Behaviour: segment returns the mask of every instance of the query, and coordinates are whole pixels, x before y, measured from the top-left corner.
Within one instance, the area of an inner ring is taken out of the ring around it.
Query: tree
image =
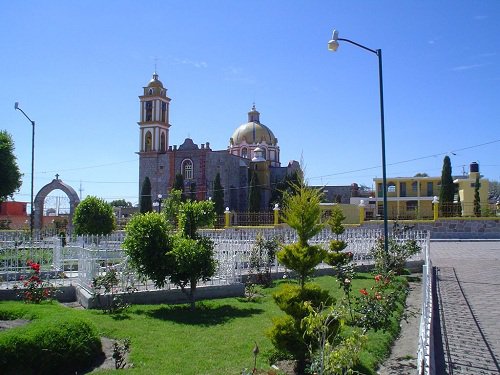
[[[428,174],[426,173],[418,173],[413,177],[428,177]]]
[[[179,190],[172,189],[169,194],[167,198],[163,200],[162,211],[166,219],[172,228],[174,230],[177,226],[177,220],[178,212],[182,203],[181,196],[182,192]]]
[[[190,184],[189,195],[189,199],[193,201],[197,200],[196,199],[196,184],[197,183],[193,182],[191,183]]]
[[[151,187],[151,183],[149,177],[145,177],[144,181],[143,182],[141,190],[140,205],[140,213],[144,213],[153,211],[152,210],[152,204]]]
[[[154,283],[156,287],[164,287],[171,268],[170,259],[165,255],[173,249],[173,238],[169,231],[171,228],[164,215],[156,212],[148,212],[142,215],[134,215],[126,227],[126,236],[122,246],[129,257],[133,266],[137,269],[139,273],[151,279]]]
[[[293,186],[299,186],[302,177],[300,171],[296,170],[290,174],[286,175],[284,179],[276,184],[274,188],[271,193],[271,198],[270,200],[273,206],[276,202],[279,206],[283,206],[283,194],[286,192],[294,194]]]
[[[18,191],[22,183],[21,179],[22,175],[17,164],[17,160],[14,154],[14,144],[10,135],[10,134],[5,131],[0,131],[0,202],[12,196],[14,192]]]
[[[106,235],[111,233],[115,228],[115,219],[112,206],[103,200],[103,199],[92,196],[88,196],[82,201],[76,207],[73,219],[74,230],[77,235],[87,234],[96,235]]]
[[[118,200],[114,200],[109,203],[112,207],[132,207],[132,203],[130,202],[125,201],[125,199],[120,199]]]
[[[254,170],[250,170],[250,180],[249,203],[249,212],[260,212],[261,206],[261,189],[259,184],[259,180],[257,175]]]
[[[494,202],[500,201],[500,182],[498,181],[490,181],[489,184],[489,190],[488,195],[490,200]]]
[[[475,216],[480,217],[481,215],[480,195],[479,193],[480,187],[480,183],[479,176],[477,176],[475,182],[474,187],[475,191],[474,196],[474,212]]]
[[[441,180],[441,185],[439,197],[439,201],[441,204],[452,203],[454,199],[455,187],[453,182],[451,162],[449,157],[445,156],[443,163],[442,173]]]
[[[176,174],[173,186],[172,187],[173,190],[180,190],[181,192],[181,200],[184,201],[186,200],[186,197],[184,193],[184,180],[183,175],[179,173],[180,174]]]
[[[295,194],[285,193],[284,198],[284,206],[282,212],[284,222],[297,231],[298,238],[298,242],[285,246],[277,253],[278,261],[282,264],[298,273],[300,285],[303,289],[307,277],[313,273],[315,266],[322,261],[326,253],[320,246],[309,245],[307,241],[322,230],[323,226],[320,222],[320,218],[321,214],[320,205],[322,194],[320,190],[307,187],[303,181],[299,186],[294,186]]]
[[[225,210],[224,203],[224,189],[222,185],[221,184],[220,173],[217,173],[217,174],[214,181],[214,193],[213,200],[214,204],[215,212],[219,215],[223,214]]]

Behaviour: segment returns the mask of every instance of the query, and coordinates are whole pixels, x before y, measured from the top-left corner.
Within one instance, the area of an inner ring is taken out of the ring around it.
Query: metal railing
[[[418,341],[417,374],[420,375],[433,375],[435,372],[433,352],[433,337],[432,333],[433,317],[433,268],[430,256],[430,250],[428,246],[425,250],[425,265],[423,266],[422,281],[422,296],[421,315]]]
[[[12,288],[20,285],[21,276],[30,272],[26,262],[30,260],[39,263],[53,285],[66,285],[77,284],[91,292],[93,291],[93,280],[113,268],[121,280],[118,289],[123,291],[132,288],[140,290],[156,289],[154,283],[137,274],[131,267],[122,246],[125,235],[122,231],[109,236],[85,236],[71,239],[63,246],[59,237],[46,238],[45,242],[21,243],[0,237],[0,288]],[[296,232],[289,228],[232,228],[224,230],[204,230],[200,232],[214,241],[214,256],[218,264],[216,273],[206,285],[225,285],[241,282],[242,276],[249,271],[252,252],[258,235],[268,239],[277,238],[283,245],[298,241]],[[353,252],[353,260],[359,265],[373,264],[373,257],[370,253],[382,236],[382,231],[371,229],[348,229],[339,237],[347,242],[347,251]],[[407,231],[398,236],[397,241],[416,240],[422,249],[421,253],[414,256],[411,260],[422,260],[429,245],[429,232],[419,231]],[[324,229],[311,239],[310,243],[327,247],[329,242],[337,236],[328,229]],[[275,259],[273,272],[284,270]],[[168,279],[164,289],[174,288]],[[322,263],[319,268],[330,267]]]

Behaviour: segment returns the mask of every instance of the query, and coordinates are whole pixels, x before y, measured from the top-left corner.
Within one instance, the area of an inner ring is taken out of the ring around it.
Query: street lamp
[[[34,149],[35,127],[35,121],[31,120],[23,110],[19,107],[19,103],[15,101],[15,110],[18,110],[31,122],[32,126],[32,149],[31,172],[31,200],[30,205],[31,203],[30,224],[30,231],[31,239],[33,239],[34,219],[34,204],[33,200],[34,184]]]
[[[337,30],[333,30],[332,38],[328,43],[328,49],[334,52],[338,49],[339,45],[338,41],[344,41],[354,45],[377,55],[378,56],[379,70],[379,81],[380,103],[381,140],[382,154],[383,192],[383,211],[384,233],[384,249],[387,254],[388,252],[388,235],[387,200],[387,192],[386,169],[385,146],[384,112],[383,93],[382,61],[382,50],[378,49],[374,50],[348,39],[340,38],[339,39]]]
[[[153,206],[158,209],[159,214],[161,211],[162,195],[163,194],[158,194],[157,196],[158,198],[153,202]]]

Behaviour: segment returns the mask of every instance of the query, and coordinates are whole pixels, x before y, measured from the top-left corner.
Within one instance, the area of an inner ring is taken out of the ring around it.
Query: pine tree
[[[251,171],[250,185],[249,200],[249,212],[260,212],[261,204],[261,189],[259,185],[259,182],[257,174],[253,171]]]
[[[181,192],[181,200],[184,202],[186,199],[186,197],[184,193],[184,180],[183,175],[179,173],[180,174],[176,174],[174,183],[172,187],[173,190],[180,190]]]
[[[448,215],[442,215],[448,217],[450,209],[454,200],[455,187],[453,182],[451,162],[449,157],[445,156],[443,163],[442,173],[441,180],[441,186],[439,196],[439,201],[440,205]]]
[[[140,205],[140,212],[142,213],[151,212],[152,210],[151,184],[149,177],[145,177],[144,181],[143,182],[141,190]]]
[[[477,176],[476,179],[474,187],[475,188],[474,201],[474,212],[475,216],[480,217],[481,215],[480,195],[479,193],[480,185],[479,176]]]
[[[217,173],[217,174],[214,181],[214,194],[213,199],[216,213],[219,215],[223,214],[225,209],[224,206],[224,189],[221,183],[220,177],[220,173]]]

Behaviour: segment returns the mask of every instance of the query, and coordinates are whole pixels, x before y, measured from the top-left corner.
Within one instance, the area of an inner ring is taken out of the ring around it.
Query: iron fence
[[[430,256],[430,250],[428,246],[425,250],[425,265],[423,266],[422,283],[422,294],[421,317],[420,321],[417,356],[417,375],[433,375],[435,372],[433,352],[433,327],[433,272],[433,268]]]
[[[43,242],[17,242],[10,237],[0,237],[0,288],[12,288],[20,285],[20,277],[28,273],[27,259],[40,264],[45,277],[50,278],[53,285],[67,285],[76,284],[92,293],[94,279],[103,275],[110,270],[115,270],[119,279],[118,290],[124,291],[132,289],[145,290],[156,289],[153,282],[136,273],[130,265],[122,246],[125,235],[122,231],[109,236],[83,236],[75,238],[69,238],[64,245],[59,237],[46,238]],[[275,228],[231,228],[224,230],[204,230],[200,232],[214,241],[214,256],[217,262],[217,272],[206,285],[225,285],[241,282],[243,276],[249,272],[252,253],[258,235],[266,239],[276,238],[282,245],[298,241],[296,232],[289,228]],[[339,237],[347,243],[347,251],[352,251],[354,261],[359,265],[371,264],[373,260],[370,250],[375,247],[382,237],[382,231],[374,229],[348,229]],[[429,232],[419,231],[408,231],[400,234],[395,238],[397,241],[416,240],[422,249],[421,253],[414,256],[411,260],[422,260],[429,245]],[[330,241],[338,237],[328,229],[324,229],[311,239],[310,243],[327,247]],[[273,263],[273,272],[286,271],[275,259]],[[165,289],[170,289],[174,287],[167,278]],[[322,263],[319,268],[330,267]]]

